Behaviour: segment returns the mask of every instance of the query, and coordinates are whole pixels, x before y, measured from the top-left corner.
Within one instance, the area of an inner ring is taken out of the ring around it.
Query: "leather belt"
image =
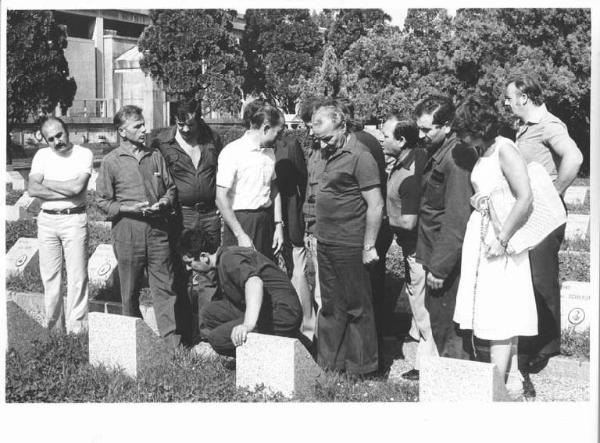
[[[186,209],[198,211],[196,212],[203,214],[217,211],[217,207],[215,206],[208,206],[204,204],[200,203],[198,203],[192,206],[182,205],[181,206],[181,207]]]
[[[85,213],[86,211],[86,207],[84,206],[79,206],[81,207],[70,208],[59,210],[45,209],[41,209],[42,212],[53,215],[63,215],[78,214]]]

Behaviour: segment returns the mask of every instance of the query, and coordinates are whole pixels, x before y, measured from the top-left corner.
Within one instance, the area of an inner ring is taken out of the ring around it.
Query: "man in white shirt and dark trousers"
[[[249,128],[242,137],[228,144],[221,153],[218,160],[217,185],[217,195],[216,202],[225,223],[222,246],[238,246],[253,247],[268,258],[272,260],[282,247],[284,239],[282,221],[281,199],[276,182],[274,145],[283,131],[285,122],[283,114],[276,108],[259,99],[248,104],[244,112],[244,120]]]
[[[69,333],[78,333],[87,329],[88,306],[88,276],[87,272],[88,256],[88,236],[86,206],[87,184],[92,172],[93,162],[93,154],[89,149],[70,143],[68,130],[63,121],[53,116],[42,120],[40,127],[41,134],[49,146],[38,150],[33,158],[29,179],[28,193],[42,201],[41,210],[37,218],[40,273],[44,287],[46,321],[49,329],[65,330]],[[63,313],[63,297],[61,293],[61,280],[63,255],[65,260],[67,275],[67,301]]]

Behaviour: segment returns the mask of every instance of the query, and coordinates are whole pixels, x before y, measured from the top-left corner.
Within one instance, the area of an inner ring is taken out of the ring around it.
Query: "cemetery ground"
[[[9,349],[6,358],[6,402],[243,402],[290,401],[287,397],[259,388],[255,392],[235,387],[235,362],[226,358],[206,359],[193,353],[182,350],[177,351],[168,362],[155,367],[142,370],[135,379],[125,375],[122,371],[89,365],[87,334],[71,335],[49,333],[41,336],[23,350]],[[387,257],[386,302],[390,309],[384,346],[386,362],[400,365],[391,369],[389,378],[384,376],[363,380],[354,379],[342,374],[326,373],[315,383],[314,391],[294,396],[293,401],[320,402],[403,402],[418,401],[418,383],[403,380],[390,374],[395,371],[396,375],[404,369],[403,341],[408,331],[410,317],[406,295],[402,294],[403,270],[400,250],[393,244]],[[568,377],[568,363],[564,371],[543,372],[532,377],[538,393],[537,400],[589,400],[589,378]],[[560,281],[589,281],[589,233],[584,239],[564,241],[560,256]],[[570,329],[563,331],[561,351],[563,362],[570,358],[573,363],[589,360],[589,328],[581,332]],[[96,222],[103,220],[89,192],[90,237],[88,249],[90,256],[99,244],[110,244],[110,226]],[[6,281],[8,291],[43,293],[38,268],[34,266],[19,277],[11,277]],[[35,220],[29,219],[6,223],[6,251],[21,237],[36,238]],[[584,202],[569,210],[589,214],[589,193]],[[90,286],[90,299],[105,296],[100,289]],[[7,192],[7,205],[20,197],[19,191]],[[150,304],[147,288],[141,295],[141,303]],[[39,312],[28,312],[33,316],[40,316]],[[590,185],[586,180],[581,185]]]

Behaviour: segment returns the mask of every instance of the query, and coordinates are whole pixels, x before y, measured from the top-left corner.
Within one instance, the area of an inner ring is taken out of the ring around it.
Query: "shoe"
[[[527,400],[534,400],[536,396],[536,393],[535,388],[532,382],[528,373],[522,373],[523,377],[523,397]]]
[[[419,379],[419,370],[415,369],[412,369],[402,374],[401,377],[404,379],[412,381],[418,381]]]
[[[205,360],[214,360],[219,358],[219,354],[211,347],[209,343],[205,342],[201,342],[192,348],[192,352],[200,357]]]

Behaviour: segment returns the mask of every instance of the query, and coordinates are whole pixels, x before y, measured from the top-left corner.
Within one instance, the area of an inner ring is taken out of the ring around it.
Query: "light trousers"
[[[317,257],[317,240],[313,234],[308,235],[309,250],[315,274],[314,278],[315,282],[314,287],[312,290],[312,299],[316,308],[316,310],[313,317],[312,316],[313,334],[314,336],[318,336],[318,329],[317,329],[319,313],[322,307],[321,289],[320,284],[319,273],[319,269]],[[305,327],[303,323],[303,332]]]
[[[46,318],[48,329],[65,330],[69,333],[77,333],[87,328],[88,312],[88,274],[87,270],[88,260],[87,248],[88,244],[87,213],[58,215],[40,212],[37,220],[38,230],[39,263],[41,277],[44,288]],[[62,267],[63,256],[65,261],[67,276],[67,293],[66,306],[63,307],[63,298],[61,293]]]
[[[412,321],[409,333],[411,337],[419,342],[415,360],[415,369],[419,370],[421,357],[438,356],[438,351],[433,337],[429,315],[425,305],[426,281],[426,273],[422,265],[416,262],[415,253],[404,256],[406,273],[407,277],[405,285],[405,289],[412,312]]]

